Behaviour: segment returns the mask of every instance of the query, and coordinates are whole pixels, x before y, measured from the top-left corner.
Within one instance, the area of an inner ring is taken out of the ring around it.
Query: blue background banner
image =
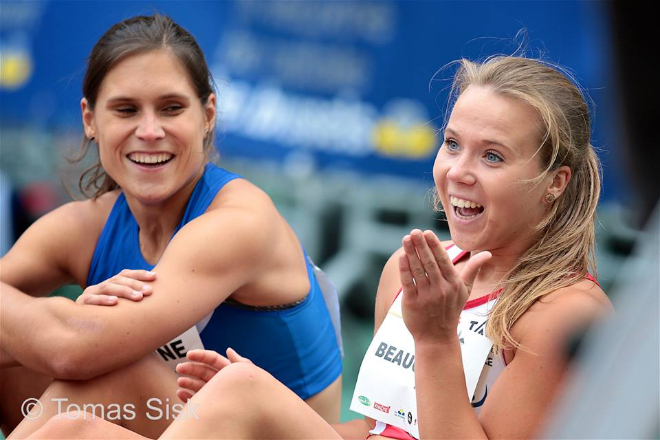
[[[513,54],[519,47],[518,31],[527,29],[526,53],[570,67],[578,81],[587,89],[597,108],[611,97],[607,46],[608,32],[598,3],[578,1],[523,2],[343,1],[106,2],[53,1],[45,2],[2,2],[0,18],[0,51],[2,59],[0,82],[0,126],[32,126],[50,131],[80,129],[79,105],[85,60],[97,38],[114,23],[134,15],[158,12],[170,15],[196,37],[216,78],[219,94],[220,126],[219,149],[224,156],[274,161],[279,164],[301,163],[314,169],[345,169],[368,175],[393,175],[413,179],[430,179],[430,169],[441,138],[435,134],[442,127],[451,70],[438,70],[459,57],[478,59],[496,53]],[[593,143],[607,150],[610,136],[606,115],[597,114]],[[600,154],[607,168],[611,160],[608,154]],[[606,190],[605,198],[614,194]]]

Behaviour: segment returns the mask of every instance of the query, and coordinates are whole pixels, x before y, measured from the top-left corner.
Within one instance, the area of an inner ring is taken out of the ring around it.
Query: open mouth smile
[[[454,213],[457,218],[464,220],[470,220],[475,218],[482,214],[485,208],[480,204],[476,202],[452,196],[450,198],[450,202],[453,208]]]
[[[156,167],[164,165],[171,161],[174,157],[174,155],[170,153],[145,153],[135,152],[127,155],[127,158],[132,162],[139,165],[149,167]]]

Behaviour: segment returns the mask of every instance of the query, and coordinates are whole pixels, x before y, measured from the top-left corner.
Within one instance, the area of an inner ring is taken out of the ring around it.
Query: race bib
[[[180,363],[185,362],[187,352],[194,349],[205,349],[201,340],[200,333],[208,323],[212,315],[212,313],[205,317],[202,321],[168,343],[155,350],[155,351],[173,370]]]
[[[371,343],[363,360],[351,404],[350,409],[361,414],[402,429],[419,439],[415,385],[415,360],[414,341],[403,321],[401,307],[402,291],[392,305],[386,317]],[[457,330],[461,344],[461,351],[467,388],[468,398],[472,398],[488,355],[492,347],[492,342],[485,336],[485,332],[474,331],[474,321],[467,316],[461,315],[461,321]]]

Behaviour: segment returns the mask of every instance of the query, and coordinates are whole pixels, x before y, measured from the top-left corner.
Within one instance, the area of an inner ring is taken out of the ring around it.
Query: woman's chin
[[[471,252],[477,250],[483,250],[484,248],[480,241],[475,240],[475,237],[471,236],[466,236],[463,234],[451,234],[452,242],[462,250]]]

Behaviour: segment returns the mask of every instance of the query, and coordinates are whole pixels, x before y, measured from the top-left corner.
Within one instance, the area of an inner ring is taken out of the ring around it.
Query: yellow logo
[[[30,79],[33,69],[33,64],[30,56],[28,52],[2,51],[0,54],[0,88],[4,88],[14,90],[20,88]]]
[[[400,157],[412,159],[421,159],[433,155],[437,146],[437,140],[435,136],[435,128],[431,125],[419,125],[403,126],[392,119],[384,118],[375,127],[373,133],[373,143],[377,152],[385,156],[394,157]]]

